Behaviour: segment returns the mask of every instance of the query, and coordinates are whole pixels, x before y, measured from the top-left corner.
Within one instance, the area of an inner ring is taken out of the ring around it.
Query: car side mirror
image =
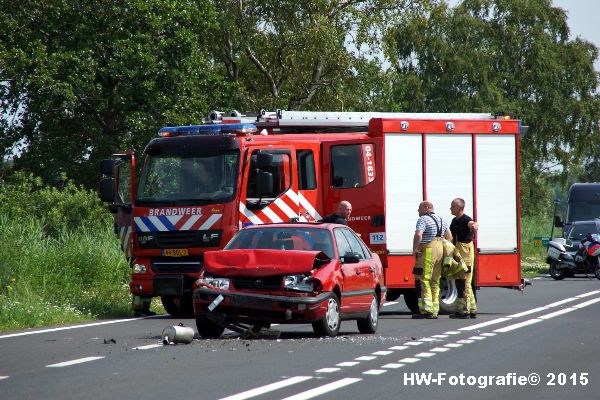
[[[560,228],[564,227],[564,222],[561,220],[560,216],[556,215],[554,217],[554,226]]]
[[[359,255],[355,253],[346,253],[342,258],[342,263],[347,264],[352,264],[359,263],[360,259]]]

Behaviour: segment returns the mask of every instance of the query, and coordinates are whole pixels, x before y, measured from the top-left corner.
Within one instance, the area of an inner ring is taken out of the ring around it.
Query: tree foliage
[[[599,52],[592,44],[581,39],[570,39],[565,12],[552,6],[550,0],[465,0],[453,9],[442,3],[417,17],[404,20],[387,37],[386,52],[390,57],[396,75],[393,85],[393,101],[400,108],[415,111],[444,112],[483,112],[506,111],[520,118],[529,128],[521,143],[522,169],[524,181],[527,185],[522,186],[523,204],[525,208],[538,204],[540,195],[547,194],[549,189],[543,174],[558,171],[566,185],[569,175],[578,174],[585,160],[590,158],[596,146],[589,145],[599,136],[600,106],[598,94],[598,75],[592,67]]]
[[[208,56],[206,36],[215,23],[214,13],[210,3],[167,0],[73,1],[0,0],[0,26],[0,97],[3,115],[0,148],[4,153],[21,152],[15,167],[30,170],[52,182],[62,171],[82,182],[92,186],[97,182],[99,160],[118,150],[131,147],[142,148],[161,125],[197,122],[209,108],[230,102],[234,92],[214,69]]]

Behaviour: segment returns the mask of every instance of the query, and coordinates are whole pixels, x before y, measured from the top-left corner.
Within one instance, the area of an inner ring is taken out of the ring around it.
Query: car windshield
[[[330,258],[334,258],[333,243],[331,235],[329,231],[324,229],[305,227],[292,228],[278,227],[266,227],[264,228],[248,229],[240,231],[228,244],[225,248],[229,250],[238,249],[266,249],[289,250],[323,251]]]
[[[589,223],[573,225],[568,234],[568,239],[580,241],[584,239],[588,233],[599,233],[598,229],[595,223],[591,222]]]
[[[239,157],[239,151],[233,151],[227,153],[197,156],[167,155],[147,155],[143,167],[138,190],[137,201],[141,203],[168,204],[207,204],[222,203],[232,200],[236,186]]]
[[[567,223],[575,221],[579,221],[592,220],[595,218],[600,218],[600,203],[578,202],[569,202],[566,221]]]

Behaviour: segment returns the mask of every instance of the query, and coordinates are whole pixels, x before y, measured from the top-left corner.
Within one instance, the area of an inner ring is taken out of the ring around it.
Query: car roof
[[[330,223],[318,222],[282,222],[284,223],[279,223],[257,224],[248,226],[243,229],[249,229],[272,228],[274,227],[279,228],[294,228],[303,227],[316,228],[327,229],[329,230],[338,227],[343,227],[348,228],[348,226],[341,224]]]

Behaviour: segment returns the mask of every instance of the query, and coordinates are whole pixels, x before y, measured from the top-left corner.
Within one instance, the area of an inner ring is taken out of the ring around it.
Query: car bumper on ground
[[[324,317],[327,309],[327,300],[335,295],[331,292],[325,292],[315,296],[297,296],[271,295],[256,293],[237,292],[223,291],[208,287],[200,287],[194,291],[193,301],[196,316],[201,314],[231,321],[245,321],[279,323],[296,323],[316,321]],[[220,295],[224,297],[211,311],[209,307]]]

